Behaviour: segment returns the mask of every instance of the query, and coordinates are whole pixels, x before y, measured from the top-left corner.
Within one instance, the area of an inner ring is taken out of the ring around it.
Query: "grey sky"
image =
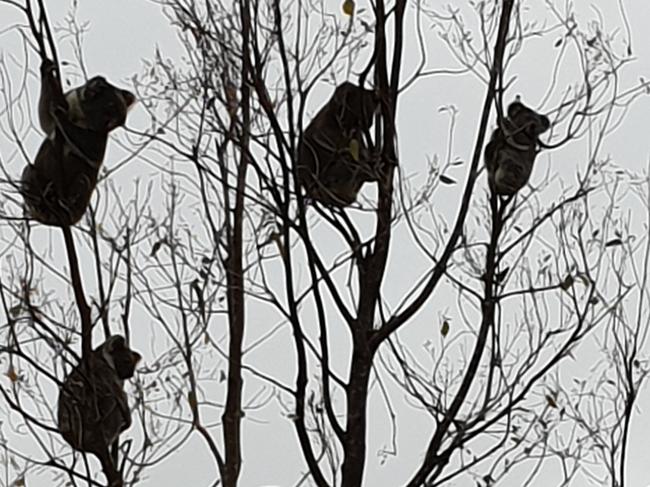
[[[449,115],[438,108],[452,104],[458,109],[457,126],[450,156],[469,162],[485,87],[475,76],[434,76],[417,82],[400,99],[398,122],[401,177],[415,186],[423,181],[428,159],[445,157],[448,143]],[[156,50],[182,64],[183,52],[173,28],[155,3],[135,0],[83,0],[78,11],[79,19],[91,22],[84,40],[84,56],[90,75],[103,74],[111,81],[128,89],[131,76],[142,71],[144,59],[153,59]],[[294,485],[305,466],[291,422],[275,401],[262,410],[251,412],[244,421],[242,487]],[[428,416],[409,407],[395,386],[390,386],[399,414],[397,456],[383,458],[376,453],[390,445],[389,419],[376,382],[371,390],[370,427],[366,485],[391,487],[403,484],[418,463],[432,426]],[[210,486],[216,477],[215,465],[202,439],[195,434],[176,454],[146,472],[148,476],[139,486]],[[646,134],[650,125],[649,98],[643,97],[636,101],[619,126],[606,139],[604,149],[618,166],[636,173],[646,170],[650,154],[650,138]],[[518,76],[511,94],[521,94],[523,101],[545,112],[557,103],[557,93],[543,106],[538,105],[544,100],[555,53],[549,51],[552,35],[542,42],[532,39],[509,72]],[[638,61],[625,68],[622,85],[633,86],[641,75],[650,80],[650,44],[647,33],[650,17],[650,1],[624,0],[631,27],[632,47]],[[650,432],[650,391],[644,387],[634,416],[628,466],[630,487],[646,487],[648,480],[648,439]],[[394,240],[386,296],[394,306],[411,286],[428,260],[421,256],[413,258],[414,250],[403,228],[404,241]],[[418,354],[424,354],[424,343],[449,307],[457,325],[458,314],[453,311],[455,295],[450,289],[441,289],[399,336]],[[576,172],[585,166],[586,141],[581,139],[561,149],[540,156],[531,183],[542,178],[547,169],[560,176],[553,188],[574,184]],[[294,353],[289,327],[282,328],[249,359],[261,367],[269,367],[285,384],[294,381],[291,363]],[[609,31],[619,26],[618,43],[625,38],[618,2],[608,0],[596,2],[575,1],[582,22],[596,17],[592,4],[601,9]],[[20,40],[14,31],[0,34],[0,54],[18,77],[24,59]],[[344,377],[347,371],[349,340],[342,323],[332,324],[332,349],[339,350],[341,361],[333,363],[333,369]],[[249,344],[272,329],[276,322],[269,323],[261,306],[252,305],[246,339]],[[155,178],[155,168],[137,159],[113,175],[116,186],[129,184],[133,175]],[[426,32],[429,43],[429,67],[453,67],[454,62],[434,32]],[[588,373],[595,356],[577,351],[575,361],[559,367],[565,377]],[[441,189],[435,210],[451,218],[455,212],[459,186]],[[145,322],[133,335],[134,347],[143,352],[145,362],[154,353],[148,333],[157,333]],[[135,106],[127,126],[145,131],[148,123],[143,108]],[[317,89],[308,107],[312,115],[332,91],[325,83]],[[17,17],[12,8],[0,5],[0,30],[12,24]],[[125,154],[113,140],[105,163],[109,168]],[[19,176],[24,161],[17,156],[9,167],[13,176]],[[487,187],[483,172],[476,190],[478,197],[486,199]],[[33,101],[37,96],[37,79],[32,75],[28,85]],[[30,487],[46,486],[46,476],[27,480]],[[34,154],[39,142],[39,132],[31,131],[29,140]],[[466,166],[454,169],[453,177],[464,183]],[[65,42],[59,42],[61,59],[72,59]],[[340,15],[340,0],[326,0],[333,13]],[[437,9],[446,4],[465,6],[465,1],[441,2],[430,1]],[[29,66],[37,74],[38,58],[30,51]],[[52,291],[70,300],[70,291],[62,286]],[[527,2],[534,13],[543,9],[542,2]],[[55,10],[52,2],[50,14],[55,21],[66,13]],[[0,153],[4,159],[10,150],[1,138]],[[449,485],[468,487],[476,484],[468,479]],[[407,56],[405,74],[418,60]],[[627,199],[631,213],[639,210],[632,199]],[[543,475],[534,486],[547,486]],[[368,187],[363,194],[371,198],[375,191]],[[571,62],[567,62],[566,77],[571,77]],[[247,378],[245,386],[257,383]],[[223,399],[210,391],[216,401]],[[332,247],[333,256],[341,247]]]

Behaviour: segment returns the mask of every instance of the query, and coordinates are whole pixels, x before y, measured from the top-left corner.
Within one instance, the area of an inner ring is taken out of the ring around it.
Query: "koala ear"
[[[507,111],[507,115],[511,120],[517,118],[518,114],[521,113],[524,108],[524,106],[521,102],[517,101],[511,103],[508,107]]]
[[[124,338],[120,335],[113,335],[107,339],[103,346],[104,350],[108,353],[111,354],[119,350],[126,348],[126,342]]]
[[[139,353],[135,351],[131,351],[131,356],[134,367],[139,363],[142,358],[142,355]]]
[[[106,79],[101,76],[96,76],[87,82],[84,87],[83,94],[84,99],[90,100],[96,97],[104,90],[107,85]]]
[[[127,108],[128,109],[129,109],[134,105],[136,101],[136,97],[134,94],[127,90],[119,90],[120,95],[124,102]]]

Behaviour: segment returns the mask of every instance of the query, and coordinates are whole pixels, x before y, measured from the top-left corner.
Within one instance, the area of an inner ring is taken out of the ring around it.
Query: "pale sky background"
[[[157,48],[164,57],[181,61],[183,53],[174,29],[155,3],[141,0],[82,0],[78,17],[91,23],[84,42],[84,54],[89,74],[102,74],[119,86],[129,88],[131,75],[143,71],[143,60],[153,58]],[[459,110],[453,155],[466,161],[470,158],[485,89],[474,76],[464,75],[460,77],[442,76],[422,80],[409,89],[400,100],[398,122],[401,175],[417,180],[425,171],[427,158],[444,157],[447,145],[448,117],[439,111],[440,107],[454,104]],[[294,485],[305,468],[292,423],[281,416],[276,402],[244,419],[242,487]],[[394,397],[402,413],[398,424],[399,454],[382,465],[376,452],[390,441],[387,415],[379,400],[371,409],[369,420],[370,435],[365,486],[401,486],[419,462],[432,425],[427,416],[400,404],[400,393],[394,392]],[[195,434],[176,454],[146,472],[148,478],[138,486],[210,486],[216,477],[215,465],[202,439]],[[650,99],[641,97],[631,108],[624,121],[607,139],[602,154],[609,153],[617,165],[639,173],[646,168],[650,154]],[[533,40],[526,44],[526,56],[520,56],[512,71],[518,74],[514,93],[521,93],[525,102],[543,111],[553,106],[539,106],[547,87],[554,54],[547,51],[552,35],[544,43]],[[628,465],[628,487],[644,487],[650,474],[650,395],[647,387],[642,390],[634,417]],[[624,0],[631,25],[632,45],[637,61],[625,69],[622,84],[632,86],[641,75],[650,80],[650,1]],[[264,364],[286,383],[293,384],[293,344],[286,326],[251,360]],[[545,172],[548,163],[567,185],[574,183],[576,171],[584,165],[584,142],[539,157],[533,180]],[[414,281],[413,270],[419,263],[411,260],[411,249],[396,239],[393,244],[387,296],[395,302]],[[25,59],[20,40],[14,31],[5,31],[17,18],[13,9],[0,5],[0,54],[17,75]],[[420,327],[434,326],[452,294],[438,291],[408,327],[404,335],[417,347],[421,347]],[[608,32],[620,26],[619,42],[624,39],[618,2],[613,0],[575,2],[582,20],[595,18],[592,4],[602,10]],[[429,67],[453,67],[453,60],[435,35],[430,34]],[[249,315],[247,342],[251,343],[273,326],[254,309]],[[145,362],[151,353],[150,328],[145,322],[140,330],[134,328],[133,347],[143,353]],[[153,175],[154,167],[134,160],[127,171],[114,174],[116,185],[134,172],[145,178]],[[441,192],[440,211],[453,215],[456,207],[458,186]],[[146,131],[147,121],[142,108],[136,106],[129,118],[128,127]],[[595,357],[578,353],[569,375],[577,370],[587,373]],[[332,328],[332,342],[347,350],[347,336],[340,323]],[[330,95],[330,88],[323,84],[310,103],[311,114]],[[69,3],[59,0],[48,5],[53,20],[62,17]],[[105,163],[110,167],[122,154],[110,143]],[[341,363],[332,365],[342,375],[346,376],[347,356],[341,352]],[[46,487],[46,478],[27,478],[28,487]],[[475,190],[483,199],[486,186],[483,172]],[[30,51],[28,60],[34,74],[38,69],[38,58]],[[9,167],[17,178],[22,170],[22,162],[17,160]],[[464,5],[465,1],[446,2],[430,1],[437,9],[444,5]],[[408,73],[417,61],[406,54],[404,72]],[[541,475],[533,486],[551,485],[552,479]],[[36,78],[32,77],[28,85],[34,100],[37,96]],[[340,0],[326,0],[334,12],[340,12]],[[454,177],[464,183],[466,174],[463,168],[455,170]],[[59,42],[59,56],[70,58],[63,42]],[[475,483],[458,481],[448,485],[467,487]],[[63,288],[52,291],[70,297],[69,291]],[[0,145],[0,153],[4,159],[9,148]],[[542,9],[542,2],[529,1],[529,5]],[[33,151],[37,148],[39,137],[35,131]]]

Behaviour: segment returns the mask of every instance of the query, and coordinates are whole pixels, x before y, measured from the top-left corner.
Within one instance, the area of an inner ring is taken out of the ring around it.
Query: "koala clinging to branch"
[[[125,123],[128,109],[135,103],[135,96],[128,91],[117,88],[110,84],[101,76],[94,77],[84,84],[64,94],[52,60],[44,60],[41,66],[41,90],[39,104],[39,123],[47,136],[40,148],[33,164],[28,165],[22,174],[21,191],[30,216],[43,224],[57,226],[72,225],[79,221],[85,212],[96,184],[99,170],[103,161],[109,132]]]
[[[492,134],[490,141],[485,148],[484,157],[487,169],[490,188],[498,195],[510,196],[516,194],[529,180],[538,150],[538,137],[550,128],[549,119],[527,107],[518,101],[509,104],[507,116],[503,121],[503,126],[496,129]]]
[[[376,180],[376,163],[366,144],[365,137],[373,123],[374,115],[380,102],[374,91],[365,89],[348,81],[337,87],[329,102],[321,109],[305,130],[299,143],[297,168],[299,184],[305,188],[307,196],[327,205],[344,207],[353,203],[364,182]]]
[[[98,457],[111,487],[121,485],[120,476],[109,454],[109,448],[122,432],[131,426],[131,414],[124,389],[124,380],[133,377],[136,365],[141,358],[140,354],[130,349],[122,336],[116,335],[110,337],[99,347],[93,351],[88,362],[89,371],[83,362],[74,368],[66,378],[61,388],[58,401],[58,429],[65,440],[76,450],[94,454]]]

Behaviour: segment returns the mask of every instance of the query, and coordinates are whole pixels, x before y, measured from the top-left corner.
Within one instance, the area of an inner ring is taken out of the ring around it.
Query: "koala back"
[[[135,365],[140,358],[139,354],[129,349],[121,336],[113,336],[93,352],[90,358],[90,371],[85,370],[83,362],[75,367],[64,381],[59,393],[57,418],[59,433],[74,449],[102,456],[109,445],[125,430],[131,425],[131,414],[126,395],[123,388],[123,380],[132,377]]]
[[[337,87],[329,100],[321,109],[307,127],[298,145],[298,162],[297,167],[299,183],[305,188],[308,196],[325,204],[342,207],[352,204],[364,182],[375,179],[370,156],[364,137],[364,132],[372,126],[374,114],[378,106],[378,100],[374,91],[365,89],[349,82],[345,82]]]

